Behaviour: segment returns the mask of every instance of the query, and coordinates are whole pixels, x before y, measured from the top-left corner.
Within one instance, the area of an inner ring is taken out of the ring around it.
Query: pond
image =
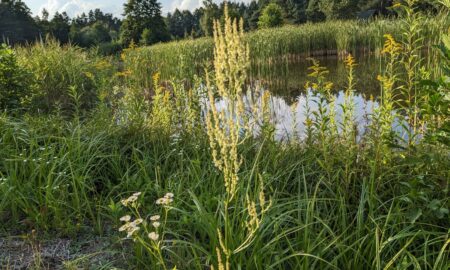
[[[317,111],[318,97],[313,88],[305,89],[305,83],[312,78],[306,76],[311,72],[307,69],[312,65],[311,60],[306,60],[282,64],[274,64],[252,67],[250,77],[252,91],[247,93],[244,99],[248,112],[262,106],[262,94],[266,91],[271,92],[270,105],[273,113],[272,118],[276,129],[275,136],[277,140],[303,139],[305,135],[305,123],[308,109],[312,114]],[[357,65],[355,69],[356,87],[353,98],[354,110],[354,124],[360,136],[364,133],[370,121],[370,115],[379,105],[377,99],[380,95],[381,88],[377,76],[382,73],[383,63],[379,57],[357,57]],[[347,83],[347,73],[344,61],[337,57],[316,58],[320,64],[328,69],[327,81],[334,82],[333,91],[336,97],[335,108],[337,123],[341,122],[342,116],[342,105],[345,100],[344,90]],[[400,120],[396,117],[392,129],[399,133],[403,133]],[[252,116],[254,122],[259,122],[260,115]],[[403,137],[407,135],[398,134]]]
[[[312,61],[305,58],[297,61],[284,63],[264,64],[253,65],[250,71],[250,80],[260,82],[271,91],[274,95],[293,100],[301,93],[305,93],[305,83],[312,78],[306,76],[311,72],[307,69],[312,65]],[[380,84],[377,80],[377,76],[382,73],[384,61],[378,57],[365,55],[361,55],[355,58],[357,65],[354,71],[356,82],[356,91],[368,97],[371,95],[375,97],[379,96],[380,90]],[[328,69],[327,81],[333,82],[336,92],[346,88],[347,80],[347,73],[343,59],[336,56],[329,56],[327,57],[314,58],[320,62],[320,65]]]

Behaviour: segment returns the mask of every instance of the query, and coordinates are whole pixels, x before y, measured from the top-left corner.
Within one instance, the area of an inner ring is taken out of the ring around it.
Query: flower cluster
[[[137,192],[135,193],[128,198],[126,199],[121,200],[122,205],[127,206],[134,203],[138,198],[140,194],[141,196],[141,192]]]
[[[152,226],[154,227],[155,231],[150,232],[148,235],[148,236],[151,240],[156,241],[159,239],[159,235],[157,231],[156,231],[160,226],[161,225],[159,221],[160,219],[160,215],[153,215],[155,216],[151,216],[150,219],[152,222]]]
[[[160,199],[156,200],[156,204],[159,205],[168,205],[173,202],[173,200],[174,194],[172,193],[167,193],[163,196],[165,197],[159,198]]]
[[[164,226],[167,216],[167,214],[170,209],[165,207],[169,205],[173,202],[174,194],[172,193],[167,193],[161,198],[156,201],[156,204],[164,207],[164,218],[163,222],[160,215],[156,215],[150,216],[149,220],[151,225],[151,231],[147,226],[148,223],[142,219],[139,213],[137,201],[142,192],[136,192],[126,199],[121,200],[121,204],[132,209],[136,218],[133,222],[132,220],[132,216],[126,215],[120,218],[120,222],[125,222],[119,229],[120,233],[121,231],[127,232],[127,238],[133,237],[135,241],[140,239],[140,241],[142,240],[137,232],[141,229],[140,226],[142,223],[142,228],[146,233],[149,232],[147,235],[149,239],[156,242],[163,237],[159,233],[160,227],[162,226],[161,221]]]
[[[133,220],[135,221],[129,222],[131,221],[131,217],[128,215],[121,217],[120,220],[121,221],[125,222],[125,224],[119,228],[119,230],[120,232],[125,231],[127,232],[127,238],[129,238],[133,236],[136,232],[140,230],[139,226],[143,221],[144,220],[140,218]]]
[[[389,54],[393,57],[397,56],[402,49],[402,45],[395,41],[395,40],[391,34],[385,34],[384,36],[386,40],[382,51],[381,50],[381,54]]]

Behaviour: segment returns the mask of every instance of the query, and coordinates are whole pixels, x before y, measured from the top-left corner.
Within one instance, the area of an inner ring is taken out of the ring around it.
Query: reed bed
[[[357,21],[330,21],[319,23],[312,23],[296,26],[289,25],[278,28],[259,30],[245,34],[245,41],[249,44],[251,53],[251,63],[255,69],[263,69],[273,62],[282,62],[295,61],[312,56],[343,55],[347,53],[358,54],[374,54],[378,55],[383,45],[383,34],[390,33],[396,38],[400,38],[401,34],[400,21],[392,19],[379,19],[381,20]],[[169,80],[174,78],[187,79],[193,79],[195,75],[202,75],[205,67],[209,66],[213,58],[213,50],[214,44],[211,38],[192,39],[160,44],[149,47],[130,50],[126,53],[133,63],[144,60],[143,64],[152,71],[144,75],[150,78],[151,72],[160,72],[163,79]],[[443,16],[427,18],[421,22],[422,33],[428,45],[437,44],[438,32],[442,32],[448,24],[448,19],[442,19]],[[125,64],[125,68],[135,70],[134,64],[129,65]]]

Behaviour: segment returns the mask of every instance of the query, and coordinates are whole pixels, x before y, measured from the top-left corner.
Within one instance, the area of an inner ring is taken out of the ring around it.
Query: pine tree
[[[205,36],[212,36],[213,32],[213,21],[220,18],[220,12],[218,6],[210,0],[205,0],[203,3],[204,7],[204,11],[202,16],[200,20],[201,29]]]
[[[136,44],[140,42],[143,33],[145,29],[148,29],[150,36],[146,37],[149,44],[151,44],[163,41],[168,41],[170,38],[167,27],[161,14],[161,5],[155,0],[129,0],[124,6],[124,14],[125,18],[121,28],[121,41],[127,47],[132,41]]]

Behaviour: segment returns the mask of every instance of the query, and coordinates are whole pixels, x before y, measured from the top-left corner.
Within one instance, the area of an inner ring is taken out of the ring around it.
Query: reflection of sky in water
[[[275,136],[276,140],[281,140],[304,139],[306,134],[306,129],[305,127],[307,107],[309,106],[310,118],[314,119],[313,113],[318,111],[317,97],[311,89],[303,93],[299,94],[295,99],[294,103],[286,101],[286,97],[282,97],[275,95],[271,95],[270,104],[272,115],[272,120],[275,127]],[[373,111],[379,106],[378,102],[366,99],[364,95],[358,93],[354,93],[354,124],[358,131],[359,136],[365,133],[367,127],[370,123],[370,118]],[[262,116],[261,108],[262,100],[262,94],[265,90],[260,87],[255,87],[256,90],[248,91],[243,98],[250,122],[254,123],[253,128],[255,135],[259,133]],[[338,130],[342,121],[343,113],[342,105],[345,103],[345,95],[342,90],[336,94],[335,108],[336,116],[336,121],[338,125]],[[394,120],[393,129],[400,135],[402,130],[399,119]],[[225,100],[219,100],[216,104],[218,110],[222,110],[227,104]]]
[[[270,105],[273,112],[273,119],[276,130],[276,134],[275,135],[277,140],[283,140],[297,138],[303,139],[305,135],[305,127],[307,107],[309,106],[310,113],[310,117],[314,119],[313,113],[318,111],[318,99],[310,89],[306,93],[298,95],[295,101],[291,107],[282,97],[271,95]],[[360,94],[354,94],[354,122],[357,127],[360,134],[364,133],[364,128],[368,123],[368,114],[371,113],[374,108],[378,107],[378,103],[373,101],[367,100]],[[335,106],[336,116],[336,120],[339,124],[342,120],[342,109],[341,105],[344,103],[345,97],[344,92],[340,91],[336,96]],[[249,98],[250,94],[247,94],[246,99],[247,106],[253,103],[260,107],[261,107],[261,94],[263,90],[262,89],[253,94],[254,98]]]

